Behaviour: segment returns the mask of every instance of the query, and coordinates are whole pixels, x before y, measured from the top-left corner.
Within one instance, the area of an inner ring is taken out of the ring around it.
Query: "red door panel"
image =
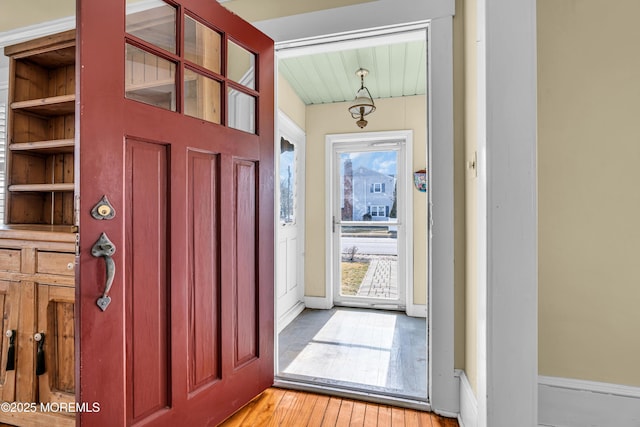
[[[219,198],[218,178],[219,170],[219,157],[213,153],[189,150],[188,154],[189,170],[188,174],[189,198],[187,209],[189,228],[189,269],[188,276],[191,280],[189,286],[189,393],[193,392],[221,379],[220,344],[221,340],[220,319],[220,301]]]
[[[127,138],[125,142],[125,205],[122,213],[125,218],[125,275],[126,305],[125,322],[127,382],[127,420],[129,425],[171,405],[168,392],[169,376],[171,371],[169,349],[170,332],[169,328],[168,281],[167,275],[169,263],[167,257],[168,236],[167,229],[167,208],[168,154],[166,145]]]
[[[234,298],[234,322],[233,326],[235,350],[234,369],[253,360],[258,356],[257,311],[256,297],[258,293],[255,267],[256,263],[256,241],[254,237],[256,234],[255,219],[258,214],[256,202],[256,183],[255,166],[253,162],[236,160],[234,164],[234,183],[233,188],[235,201],[234,230],[236,246],[233,255],[232,265],[235,265],[236,278],[233,282]]]
[[[80,215],[80,259],[76,300],[78,325],[77,356],[78,402],[100,402],[100,412],[78,414],[79,424],[90,427],[136,425],[152,426],[215,425],[273,383],[273,229],[274,225],[273,114],[273,41],[211,0],[168,0],[153,16],[160,24],[148,25],[136,15],[134,28],[125,29],[125,2],[102,2],[78,0],[78,108]],[[103,231],[117,248],[114,254],[115,274],[110,294],[111,303],[103,313],[95,303],[105,290],[106,260],[91,256],[91,248]],[[238,46],[256,61],[245,77],[228,71]],[[105,194],[117,212],[112,220],[95,220],[88,213]],[[193,48],[208,58],[200,62]],[[198,41],[185,41],[185,32]]]

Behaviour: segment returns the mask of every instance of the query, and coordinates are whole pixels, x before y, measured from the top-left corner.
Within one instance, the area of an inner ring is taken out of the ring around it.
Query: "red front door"
[[[80,253],[78,296],[78,381],[79,422],[89,427],[137,425],[198,427],[217,424],[273,382],[273,134],[273,41],[212,0],[99,1],[78,0],[79,139]],[[107,272],[114,272],[109,295],[104,295]],[[103,232],[111,243],[93,250]],[[111,205],[93,209],[105,195]]]

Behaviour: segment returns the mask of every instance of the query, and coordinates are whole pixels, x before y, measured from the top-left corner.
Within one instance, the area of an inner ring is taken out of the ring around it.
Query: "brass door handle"
[[[112,286],[115,274],[115,264],[112,257],[116,250],[115,246],[109,239],[105,233],[103,232],[92,248],[91,253],[94,257],[100,257],[104,258],[106,265],[106,280],[103,294],[96,302],[99,308],[104,312],[112,300],[108,295]]]

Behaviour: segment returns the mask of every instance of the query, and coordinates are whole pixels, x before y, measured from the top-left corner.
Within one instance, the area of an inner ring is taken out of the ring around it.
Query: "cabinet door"
[[[74,299],[75,288],[71,287],[39,284],[37,295],[37,308],[38,312],[37,331],[40,335],[41,341],[36,343],[36,371],[38,378],[38,402],[65,402],[69,403],[75,401],[74,356]],[[44,363],[44,366],[37,366]]]
[[[1,351],[0,366],[0,398],[4,401],[10,402],[15,400],[15,383],[16,379],[15,368],[15,357],[17,349],[17,339],[19,292],[18,282],[4,281],[0,280],[0,310],[2,317],[0,320],[2,328],[0,331],[0,347]],[[10,349],[12,338],[6,335],[6,331],[12,331],[13,337],[13,349]],[[13,356],[13,361],[8,360],[11,353]]]

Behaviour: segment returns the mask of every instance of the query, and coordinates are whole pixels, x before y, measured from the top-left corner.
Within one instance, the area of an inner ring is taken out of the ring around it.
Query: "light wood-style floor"
[[[264,392],[223,423],[219,427],[254,427],[271,426],[294,427],[323,427],[346,426],[382,427],[459,427],[456,420],[444,418],[434,414],[412,410],[356,401],[354,400],[276,388],[270,388]]]
[[[426,400],[427,392],[427,344],[426,319],[412,318],[401,312],[354,308],[335,307],[329,310],[318,310],[306,309],[285,328],[278,336],[279,350],[278,377],[293,380],[310,381],[314,383],[418,400]]]

